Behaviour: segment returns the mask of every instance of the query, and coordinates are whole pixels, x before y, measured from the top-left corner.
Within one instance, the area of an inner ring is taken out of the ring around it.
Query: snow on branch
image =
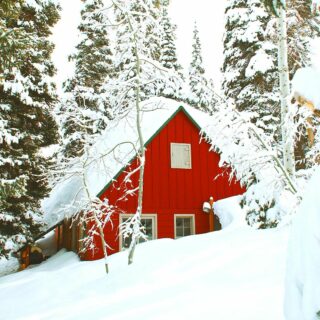
[[[271,207],[275,200],[279,201],[282,194],[291,194],[290,198],[297,199],[291,203],[294,206],[298,200],[298,187],[288,174],[283,165],[278,150],[273,147],[268,141],[270,141],[261,129],[258,128],[251,122],[252,114],[248,112],[237,112],[232,104],[222,103],[212,119],[210,125],[203,129],[203,139],[206,139],[212,145],[212,149],[220,153],[220,166],[226,166],[231,168],[231,173],[230,180],[234,175],[242,184],[247,186],[247,190],[245,197],[247,205],[257,213],[259,212],[259,202],[263,206],[267,206]],[[277,212],[275,220],[279,220],[282,213]]]

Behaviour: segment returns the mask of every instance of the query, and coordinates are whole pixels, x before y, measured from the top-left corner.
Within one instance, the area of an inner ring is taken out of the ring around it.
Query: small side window
[[[179,214],[175,215],[175,238],[177,239],[182,237],[191,235],[195,234],[195,228],[194,219],[194,215],[177,215]]]
[[[170,144],[171,150],[171,168],[186,169],[190,169],[192,168],[191,163],[191,144],[179,143],[172,143]]]
[[[156,219],[155,215],[152,215],[148,216],[142,216],[141,219],[141,225],[144,229],[144,232],[146,236],[147,240],[151,240],[156,239]],[[124,237],[121,233],[120,242],[120,250],[124,250],[129,248],[132,238],[131,236],[127,237]],[[120,217],[120,223],[123,223],[129,220],[132,216],[133,215],[125,215]],[[142,243],[146,241],[145,239],[141,238],[140,238],[138,243]]]

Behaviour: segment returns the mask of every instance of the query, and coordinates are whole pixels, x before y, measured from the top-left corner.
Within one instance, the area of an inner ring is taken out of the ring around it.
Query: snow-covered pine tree
[[[244,114],[247,119],[257,126],[258,133],[262,133],[266,142],[274,147],[275,156],[277,157],[277,147],[280,137],[280,100],[277,61],[277,44],[273,42],[274,28],[270,35],[267,30],[272,17],[261,0],[229,0],[226,9],[226,19],[224,43],[224,61],[223,70],[224,74],[223,91],[230,104],[234,101],[235,108]],[[243,200],[243,204],[248,208],[247,217],[248,224],[263,228],[276,226],[280,215],[273,210],[268,210],[275,205],[274,199],[261,196],[261,182],[258,175],[254,175],[253,179],[257,179],[250,187]],[[247,171],[252,172],[251,164],[248,163]]]
[[[298,68],[309,66],[312,52],[311,47],[311,41],[320,36],[319,22],[320,22],[319,16],[314,13],[312,9],[312,0],[287,0],[287,20],[288,26],[287,30],[288,36],[288,59],[290,79],[292,79],[292,77]]]
[[[144,79],[140,86],[140,102],[150,97],[157,95],[159,84],[163,82],[159,76],[159,72],[166,74],[168,70],[161,66],[160,61],[160,42],[162,30],[160,24],[161,4],[156,1],[146,0],[135,0],[123,7],[122,1],[119,1],[119,7],[116,8],[114,13],[116,21],[118,25],[116,29],[116,37],[114,67],[114,82],[105,83],[109,90],[107,94],[118,98],[114,99],[113,109],[117,114],[121,114],[133,106],[134,106],[135,96],[134,84],[136,77],[135,67],[136,61],[136,56],[135,47],[133,41],[133,34],[129,32],[130,27],[128,23],[122,23],[126,18],[126,12],[132,14],[134,26],[132,26],[137,32],[136,37],[139,48],[139,54],[141,58],[141,74]],[[119,10],[120,5],[125,9]]]
[[[270,12],[279,13],[283,7],[279,1],[267,0],[263,2],[254,0],[248,1],[230,0],[226,11],[227,17],[225,41],[225,57],[224,70],[225,74],[224,87],[226,96],[235,100],[237,110],[251,112],[251,119],[259,128],[263,130],[271,145],[276,146],[281,140],[280,132],[277,132],[277,127],[280,128],[280,95],[277,60],[278,56],[278,42],[276,18],[266,11],[264,5],[271,9]],[[288,1],[289,22],[288,26],[289,60],[289,70],[295,70],[300,63],[302,65],[308,61],[308,52],[300,46],[299,38],[300,34],[299,29],[304,30],[314,26],[314,21],[303,21],[299,12],[306,17],[307,1],[293,1]],[[258,199],[258,193],[253,184],[251,188],[251,200],[246,195],[245,202],[255,210],[251,208],[247,217],[250,223],[265,227],[277,224],[277,220],[273,220],[265,213],[273,204],[272,202],[266,203]],[[308,32],[302,33],[307,37],[302,42],[307,43],[311,38],[307,39]],[[315,33],[310,29],[310,37]],[[293,129],[296,125],[291,125],[291,133]],[[289,141],[293,146],[293,139]],[[282,66],[280,70],[287,68]],[[288,89],[286,95],[290,94]],[[280,39],[286,36],[281,35]]]
[[[62,126],[64,155],[68,158],[72,158],[83,154],[83,148],[88,143],[107,126],[108,121],[112,116],[112,112],[109,100],[103,91],[102,84],[112,76],[112,53],[109,36],[103,12],[104,4],[102,0],[82,0],[84,4],[84,8],[81,12],[81,22],[78,28],[81,34],[81,42],[76,46],[77,52],[69,58],[75,62],[75,73],[74,77],[66,82],[65,87],[66,94],[64,99],[61,104],[60,111],[62,122]]]
[[[181,88],[183,80],[182,67],[178,62],[175,43],[176,37],[175,33],[176,29],[176,25],[172,23],[168,13],[168,2],[164,2],[162,6],[162,12],[160,21],[160,25],[162,29],[162,32],[160,44],[160,62],[165,68],[176,71],[176,76],[171,77],[165,82],[159,85],[157,94],[161,96],[167,97],[172,99],[181,100]]]
[[[209,87],[213,85],[206,78],[205,74],[205,70],[203,66],[202,51],[198,28],[196,22],[194,24],[193,35],[192,54],[191,61],[189,69],[189,75],[190,97],[187,99],[190,104],[203,111],[211,113],[215,107],[211,104],[213,101],[213,88]]]
[[[17,64],[20,60],[18,59],[22,57],[17,56],[17,52],[21,49],[26,46],[28,41],[26,32],[20,28],[15,28],[10,22],[18,18],[21,8],[22,0],[18,1],[14,0],[3,0],[0,4],[0,69],[0,73],[3,73],[4,69],[12,67],[13,64]]]
[[[224,75],[223,88],[225,96],[229,99],[234,100],[235,106],[238,111],[248,111],[252,112],[252,121],[268,135],[272,139],[279,134],[278,130],[280,123],[279,114],[280,110],[278,85],[277,64],[277,46],[270,40],[266,31],[268,23],[272,17],[266,10],[261,0],[229,0],[226,9],[226,18],[224,42],[224,60],[223,69]]]
[[[288,54],[289,76],[290,80],[299,68],[310,66],[312,53],[311,44],[314,39],[320,36],[320,20],[318,15],[316,15],[312,8],[312,0],[303,1],[301,0],[291,0],[287,2],[287,20],[288,26],[287,30],[288,36]],[[302,124],[298,127],[299,131],[296,142],[295,151],[296,165],[297,169],[302,168],[311,168],[314,164],[314,153],[317,153],[315,145],[311,147],[306,136],[306,132],[308,128],[309,123],[312,123],[314,127],[319,125],[319,119],[305,112],[295,117]],[[309,121],[305,118],[311,117]]]
[[[13,62],[22,57],[24,58],[10,69],[1,67],[0,102],[1,117],[0,124],[1,129],[0,134],[0,256],[8,256],[27,242],[33,240],[34,236],[38,234],[42,225],[40,207],[40,201],[48,194],[47,172],[49,161],[43,154],[42,149],[56,143],[58,137],[57,128],[52,111],[53,105],[56,101],[55,88],[50,79],[54,74],[55,70],[50,58],[54,45],[47,40],[51,33],[51,28],[59,18],[58,8],[54,1],[38,2],[27,0],[15,3],[20,5],[18,15],[5,18],[5,27],[14,29],[16,33],[25,34],[29,44],[18,48],[13,53]]]
[[[310,43],[312,40],[319,36],[319,19],[313,11],[312,0],[303,1],[299,0],[279,0],[275,1],[265,0],[266,7],[275,15],[277,23],[276,31],[278,35],[276,39],[278,42],[278,53],[281,100],[281,107],[282,139],[285,146],[283,149],[284,159],[287,169],[293,177],[295,169],[295,156],[298,155],[299,159],[299,165],[303,167],[306,165],[305,156],[305,152],[308,148],[303,134],[300,133],[301,139],[296,141],[297,132],[293,132],[294,124],[293,116],[294,108],[289,105],[287,100],[290,91],[289,80],[300,67],[304,67],[310,65],[311,56]],[[295,117],[297,121],[303,115],[301,114]],[[302,126],[304,131],[308,124]]]

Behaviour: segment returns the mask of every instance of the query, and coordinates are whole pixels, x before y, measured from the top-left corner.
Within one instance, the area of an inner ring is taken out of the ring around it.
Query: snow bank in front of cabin
[[[242,196],[235,196],[231,197],[214,202],[214,212],[219,218],[222,228],[223,229],[232,227],[235,228],[241,226],[248,225],[245,221],[245,211],[240,208],[240,203]]]
[[[320,179],[320,166],[309,182],[297,214],[294,218],[288,252],[286,284],[285,312],[288,320],[313,320],[317,319],[316,314],[318,311],[320,316],[320,201],[319,197]]]
[[[137,246],[133,265],[127,266],[127,252],[122,252],[112,255],[109,259],[110,274],[106,275],[104,271],[104,261],[81,262],[74,253],[62,251],[41,264],[18,273],[0,278],[0,319],[84,320],[91,319],[133,320],[150,319],[172,319],[231,320],[235,317],[239,320],[283,320],[283,288],[285,269],[285,254],[287,243],[287,228],[267,230],[255,230],[245,225],[244,215],[238,204],[238,196],[215,202],[215,209],[226,228],[221,231],[181,238],[177,240],[163,239],[146,242]]]
[[[15,257],[11,257],[8,259],[4,258],[0,258],[0,277],[13,273],[19,270],[20,265],[18,259],[14,258]]]
[[[59,184],[57,184],[50,194],[48,198],[43,201],[42,208],[45,213],[45,220],[50,227],[63,219],[66,216],[71,216],[88,201],[88,197],[85,191],[82,175],[84,173],[91,198],[96,197],[99,192],[110,182],[121,169],[127,165],[135,155],[135,151],[133,145],[138,149],[139,140],[136,128],[136,109],[129,112],[126,116],[119,120],[111,122],[108,127],[95,143],[83,157],[74,160],[73,165]],[[174,114],[182,104],[173,100],[164,98],[152,98],[142,103],[142,134],[146,143]],[[201,128],[207,127],[210,123],[211,117],[207,114],[183,104],[184,108]],[[201,138],[199,134],[199,143]]]

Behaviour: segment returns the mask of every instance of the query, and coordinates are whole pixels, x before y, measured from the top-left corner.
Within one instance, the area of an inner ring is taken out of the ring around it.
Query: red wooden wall
[[[150,213],[157,214],[157,238],[174,238],[174,214],[184,213],[189,214],[195,214],[195,234],[209,232],[209,219],[208,214],[203,213],[202,208],[203,202],[208,201],[210,196],[213,196],[215,201],[243,193],[244,189],[235,181],[229,182],[229,177],[226,169],[219,168],[219,155],[209,150],[209,144],[204,141],[200,142],[199,130],[183,111],[179,111],[174,117],[147,146],[146,153],[146,163],[144,180],[143,213]],[[127,213],[135,213],[137,204],[137,196],[132,196],[125,200],[119,200],[123,195],[123,181],[126,174],[122,172],[116,182],[103,192],[101,198],[107,197],[111,204],[116,204],[119,208]],[[170,142],[191,144],[192,169],[171,169],[170,160]],[[118,235],[119,215],[115,214],[113,218],[113,229],[110,225],[106,229],[106,240],[113,249],[108,252],[111,254],[119,251],[119,239]],[[103,257],[99,238],[96,243],[97,250],[95,254],[88,252],[84,258],[89,260]],[[138,186],[138,173],[132,179],[133,186]],[[127,170],[133,169],[137,165],[135,161]]]

